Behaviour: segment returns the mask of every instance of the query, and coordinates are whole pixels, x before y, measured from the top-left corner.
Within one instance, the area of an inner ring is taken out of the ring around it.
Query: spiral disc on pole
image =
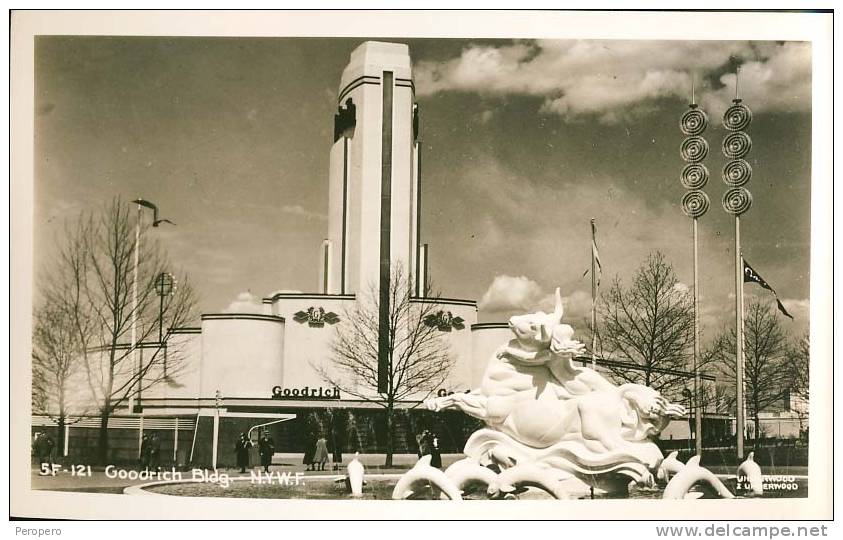
[[[680,180],[684,188],[691,190],[695,190],[703,188],[706,184],[709,178],[709,170],[701,163],[690,163],[684,167],[681,173]]]
[[[680,155],[683,160],[690,163],[696,163],[702,161],[707,156],[709,148],[707,142],[704,138],[697,136],[692,136],[685,139],[682,143],[680,149]]]
[[[725,156],[730,159],[740,159],[747,155],[750,151],[752,146],[752,142],[749,136],[745,132],[737,131],[727,135],[723,140],[722,151]]]
[[[738,159],[727,162],[722,171],[722,178],[725,183],[732,187],[739,187],[745,185],[750,179],[752,175],[752,169],[750,165],[746,160],[741,159]]]
[[[681,203],[683,212],[689,217],[694,218],[698,218],[705,214],[709,208],[710,204],[709,198],[703,191],[697,190],[693,190],[686,193],[682,198]]]
[[[680,129],[682,133],[688,136],[694,136],[702,134],[705,130],[708,124],[708,118],[705,112],[698,108],[694,107],[686,111],[680,118]]]
[[[742,187],[737,187],[728,190],[724,195],[722,202],[725,211],[733,215],[740,215],[749,210],[752,204],[752,195],[748,190]]]
[[[723,124],[726,129],[732,131],[741,131],[748,127],[752,120],[752,114],[749,108],[742,104],[734,104],[724,113]]]

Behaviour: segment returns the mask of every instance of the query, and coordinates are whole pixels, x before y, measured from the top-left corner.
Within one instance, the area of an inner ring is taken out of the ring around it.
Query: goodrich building
[[[505,324],[478,324],[475,300],[426,298],[426,250],[420,230],[422,166],[419,132],[420,119],[407,45],[366,41],[354,50],[340,80],[332,141],[326,141],[326,151],[330,147],[328,233],[321,249],[321,267],[314,274],[314,293],[274,293],[263,299],[263,313],[204,313],[199,327],[169,329],[168,348],[186,357],[188,366],[175,385],[161,385],[143,394],[142,411],[125,415],[153,426],[152,420],[179,418],[180,445],[185,460],[201,463],[232,461],[231,449],[238,434],[267,428],[273,433],[278,451],[303,451],[311,432],[320,431],[347,451],[377,451],[383,439],[379,404],[342,394],[319,377],[316,368],[331,366],[330,342],[344,315],[365,295],[377,294],[380,336],[384,337],[390,285],[397,268],[413,291],[413,303],[436,303],[437,327],[455,360],[446,382],[432,393],[465,391],[478,383],[490,353],[510,336]],[[403,415],[398,451],[416,452],[411,434],[422,427],[436,428],[446,449],[460,450],[465,438],[460,428],[441,425],[450,415],[431,415],[418,410]],[[398,409],[413,409],[426,394],[419,394],[397,404]]]

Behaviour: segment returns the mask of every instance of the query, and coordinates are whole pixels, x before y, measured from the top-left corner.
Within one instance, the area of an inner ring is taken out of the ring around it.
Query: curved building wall
[[[206,314],[202,316],[201,362],[199,397],[214,397],[218,389],[224,397],[232,396],[251,398],[270,398],[272,385],[284,385],[284,341],[285,321],[282,317],[253,314]]]
[[[472,339],[471,384],[471,388],[477,388],[480,384],[490,358],[496,352],[498,348],[510,341],[513,337],[512,333],[507,323],[482,323],[472,325],[471,329]]]
[[[326,388],[330,386],[317,372],[317,365],[332,371],[332,358],[331,343],[337,328],[346,316],[346,310],[355,310],[355,300],[354,295],[326,295],[281,293],[263,301],[270,306],[272,314],[286,319],[283,388],[293,390]],[[445,319],[451,321],[447,330],[441,330],[442,335],[455,359],[452,370],[441,388],[451,391],[464,391],[470,387],[472,364],[472,347],[471,326],[477,321],[477,310],[474,301],[442,299],[438,301],[414,299],[413,303],[436,302],[437,306],[434,311],[449,314]],[[312,320],[314,314],[320,314],[321,320]],[[336,315],[336,322],[332,323],[329,314]],[[452,324],[457,317],[462,321],[458,324]],[[268,385],[266,391],[270,391],[272,385]],[[354,397],[343,394],[343,398]],[[369,389],[359,388],[363,392]],[[405,399],[413,399],[412,395]]]
[[[477,309],[474,301],[446,299],[413,299],[417,303],[436,303],[435,312],[442,312],[445,316],[444,320],[451,320],[450,330],[444,330],[445,324],[440,332],[454,358],[454,362],[448,376],[440,389],[451,392],[462,392],[470,389],[472,368],[472,345],[471,326],[477,321]],[[453,324],[456,318],[462,319],[458,324]]]
[[[282,293],[264,300],[265,304],[269,304],[273,315],[282,317],[286,320],[283,383],[277,382],[267,385],[265,391],[269,394],[273,385],[277,384],[291,390],[295,389],[327,387],[331,386],[321,378],[316,370],[317,366],[329,367],[331,355],[330,345],[336,324],[344,317],[346,308],[354,304],[354,295],[331,295]]]

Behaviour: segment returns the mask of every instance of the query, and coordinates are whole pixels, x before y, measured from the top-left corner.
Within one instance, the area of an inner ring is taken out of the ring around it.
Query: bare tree
[[[797,339],[788,352],[788,361],[791,372],[791,393],[806,402],[809,402],[810,341],[807,331],[804,335]]]
[[[748,414],[754,419],[754,431],[756,439],[761,434],[760,413],[783,401],[791,385],[792,370],[787,359],[788,351],[787,334],[783,329],[775,312],[766,305],[758,302],[750,302],[745,312],[744,323],[744,393]],[[729,385],[732,404],[736,395],[736,347],[735,330],[731,329],[720,334],[711,345],[712,354],[722,374],[722,380]]]
[[[113,412],[146,390],[163,383],[175,384],[175,379],[184,368],[183,357],[176,350],[158,342],[159,300],[154,288],[154,279],[168,267],[166,257],[147,227],[141,227],[136,243],[135,225],[130,206],[117,198],[97,213],[83,214],[69,234],[54,269],[59,279],[53,284],[45,283],[47,303],[61,307],[68,316],[74,332],[73,343],[78,350],[90,399],[100,418],[100,428],[98,440],[98,459],[103,462],[107,461],[109,452],[108,423]],[[196,295],[185,277],[181,277],[177,290],[171,295],[164,297],[160,318],[170,327],[182,326],[195,317]],[[132,297],[135,274],[135,252],[139,243],[140,247],[137,256],[137,304]],[[133,325],[136,329],[134,341],[132,337]]]
[[[790,373],[790,392],[791,398],[796,398],[801,402],[791,408],[796,414],[800,424],[800,431],[804,430],[804,423],[807,418],[808,412],[807,406],[810,395],[809,391],[810,347],[809,335],[806,331],[790,348],[787,357],[788,366]]]
[[[387,442],[385,467],[391,466],[394,448],[394,415],[396,402],[409,398],[422,402],[446,380],[454,362],[443,333],[461,325],[438,305],[438,297],[414,298],[410,281],[399,264],[392,268],[389,289],[389,299],[386,355],[387,369],[387,392],[378,393],[379,289],[374,285],[358,297],[353,307],[346,309],[331,344],[332,355],[327,365],[313,365],[321,378],[329,384],[348,394],[383,407],[386,413]]]
[[[641,366],[640,370],[608,368],[617,379],[627,382],[644,384],[670,396],[678,395],[682,388],[688,384],[688,376],[681,373],[691,367],[693,338],[693,304],[691,294],[686,287],[681,286],[672,267],[660,252],[656,252],[638,269],[629,287],[625,288],[617,276],[602,300],[599,311],[601,318],[600,340],[602,349],[608,356],[621,360],[633,362]]]
[[[65,447],[65,426],[79,421],[88,410],[88,401],[79,395],[84,392],[83,374],[82,352],[71,315],[62,304],[45,303],[36,310],[33,330],[32,377],[33,412],[47,416],[57,423],[57,445],[60,450]]]

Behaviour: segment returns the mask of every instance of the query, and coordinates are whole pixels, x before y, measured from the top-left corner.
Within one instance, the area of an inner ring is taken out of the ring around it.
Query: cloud
[[[741,92],[753,109],[799,111],[810,109],[811,53],[809,44],[792,42],[784,44],[710,41],[564,41],[520,42],[505,46],[471,45],[464,49],[460,56],[443,61],[420,61],[413,69],[419,95],[428,95],[446,91],[475,92],[485,96],[527,95],[545,98],[540,110],[572,121],[591,114],[603,123],[614,123],[625,117],[647,114],[655,109],[654,101],[663,98],[687,99],[691,86],[691,72],[695,74],[701,102],[710,107],[711,113],[720,115],[734,96],[734,78],[730,66],[741,63]]]
[[[285,205],[281,207],[281,212],[296,216],[303,217],[307,219],[314,219],[323,221],[327,219],[327,215],[316,212],[311,211],[306,209],[300,205]]]
[[[578,290],[567,296],[563,295],[562,302],[564,310],[563,317],[565,321],[570,322],[573,320],[581,320],[582,318],[590,316],[591,310],[591,294],[581,290]],[[549,292],[539,303],[539,309],[548,312],[553,310],[555,306],[555,292]]]
[[[492,283],[484,294],[479,303],[477,308],[488,311],[497,312],[516,310],[530,310],[541,298],[543,294],[540,286],[534,281],[524,276],[516,277],[505,275],[500,275],[495,277]]]
[[[231,302],[223,311],[226,313],[263,313],[263,308],[262,304],[258,298],[252,295],[250,291],[246,291],[237,295],[236,299]]]
[[[525,276],[516,277],[505,275],[497,275],[493,280],[478,304],[478,308],[486,312],[502,314],[523,313],[541,310],[547,312],[553,311],[555,304],[555,292],[544,289],[535,281]],[[591,309],[591,295],[578,289],[571,294],[563,297],[564,316],[566,320],[579,319],[589,314]]]
[[[754,111],[775,111],[798,112],[810,110],[812,85],[811,54],[810,44],[802,43],[785,43],[772,49],[768,58],[744,63],[741,67],[739,77],[739,95]],[[735,73],[725,73],[718,79],[723,86],[718,90],[705,93],[701,97],[701,103],[713,111],[724,111],[734,97]]]

